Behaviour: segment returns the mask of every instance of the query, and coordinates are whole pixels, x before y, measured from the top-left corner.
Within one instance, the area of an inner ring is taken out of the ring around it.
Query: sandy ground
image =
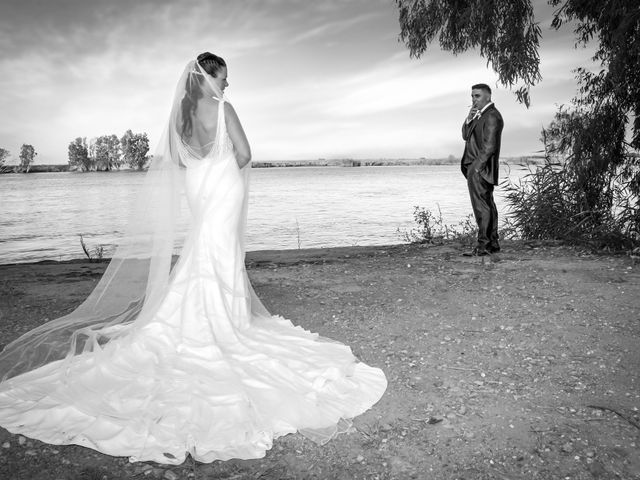
[[[283,315],[306,328],[350,345],[359,358],[386,371],[390,388],[378,404],[354,421],[354,430],[321,447],[296,434],[278,439],[264,459],[199,464],[189,461],[175,468],[151,463],[131,463],[76,446],[51,446],[0,430],[0,479],[118,479],[133,478],[190,479],[470,479],[640,479],[640,267],[624,256],[593,256],[565,247],[511,243],[495,261],[461,257],[456,245],[429,247],[414,245],[250,253],[247,260],[253,285],[271,311]],[[72,310],[90,291],[106,265],[75,262],[0,266],[0,345],[43,322]]]

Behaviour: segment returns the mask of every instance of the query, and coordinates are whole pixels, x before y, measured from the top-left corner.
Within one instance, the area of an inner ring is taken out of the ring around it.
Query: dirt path
[[[348,344],[364,362],[383,368],[389,379],[388,392],[374,408],[354,421],[354,431],[320,447],[295,434],[279,439],[264,459],[169,467],[155,464],[133,464],[77,446],[51,446],[0,431],[0,479],[122,479],[126,478],[203,479],[472,479],[640,479],[640,266],[632,266],[628,257],[595,257],[560,247],[531,248],[518,243],[508,245],[499,262],[462,258],[455,247],[395,246],[252,253],[247,258],[253,285],[272,312],[280,314],[313,331]],[[0,266],[0,345],[43,321],[69,311],[87,295],[105,266],[85,263]]]

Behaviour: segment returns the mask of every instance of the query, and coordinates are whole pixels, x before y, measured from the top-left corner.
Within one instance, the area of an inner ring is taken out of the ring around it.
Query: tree
[[[149,149],[149,141],[146,133],[138,134],[133,134],[131,130],[127,130],[120,140],[124,160],[132,169],[141,170],[144,168],[149,159],[148,153]]]
[[[479,49],[480,55],[484,57],[498,75],[500,83],[511,88],[520,81],[524,83],[516,91],[519,100],[529,105],[529,87],[536,84],[540,79],[538,50],[541,31],[534,18],[531,0],[410,0],[395,0],[399,10],[400,38],[409,49],[412,57],[419,58],[437,36],[441,48],[446,51],[450,51],[455,55],[471,49]]]
[[[570,107],[561,108],[544,134],[546,153],[562,156],[566,161],[540,170],[538,180],[533,172],[531,188],[511,186],[509,201],[516,212],[515,223],[527,232],[536,231],[536,221],[544,222],[540,214],[559,211],[552,204],[562,198],[567,201],[566,218],[557,219],[558,238],[587,242],[595,246],[629,247],[640,243],[640,163],[636,153],[640,145],[640,3],[636,0],[548,0],[548,4],[556,8],[551,25],[558,30],[568,23],[573,24],[578,46],[598,41],[594,60],[603,67],[596,73],[583,68],[577,70],[578,91]],[[497,73],[501,84],[511,87],[522,81],[515,94],[528,106],[529,102],[528,88],[540,80],[538,47],[541,33],[534,18],[531,0],[395,0],[399,10],[400,36],[414,57],[420,57],[437,35],[442,48],[455,54],[476,48]],[[534,185],[558,185],[555,193]]]
[[[6,160],[10,155],[10,151],[6,149],[2,148],[0,148],[0,167],[3,167]]]
[[[34,159],[37,154],[34,147],[29,144],[23,144],[21,147],[20,156],[19,154],[20,164],[19,168],[21,172],[28,173],[30,169],[31,164],[33,163]]]
[[[117,136],[113,134],[111,135],[104,135],[97,138],[91,143],[90,148],[91,158],[92,156],[98,171],[110,171],[115,169],[119,169],[122,164],[122,157],[120,149],[120,142]]]
[[[69,166],[83,171],[91,171],[94,167],[93,159],[89,155],[86,138],[81,137],[77,137],[74,141],[70,142],[68,149]]]

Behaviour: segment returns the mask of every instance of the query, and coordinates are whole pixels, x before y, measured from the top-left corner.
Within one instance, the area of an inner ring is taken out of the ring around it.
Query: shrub
[[[509,216],[511,224],[523,239],[547,239],[560,240],[566,243],[586,245],[593,249],[628,250],[640,246],[640,215],[639,200],[640,171],[639,158],[619,135],[620,125],[616,125],[617,111],[601,108],[598,112],[565,111],[561,109],[548,129],[541,132],[545,148],[545,163],[515,183],[509,179],[503,184],[509,209]]]
[[[475,243],[477,235],[477,227],[473,215],[469,215],[456,225],[445,224],[439,205],[437,215],[425,208],[415,205],[413,215],[414,221],[417,227],[407,231],[398,228],[397,232],[403,240],[409,243],[432,244],[442,244],[448,241],[455,241],[471,245]]]

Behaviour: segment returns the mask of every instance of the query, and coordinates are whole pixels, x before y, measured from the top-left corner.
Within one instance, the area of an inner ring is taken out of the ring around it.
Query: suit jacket
[[[501,142],[501,135],[504,124],[501,114],[492,103],[482,114],[479,118],[469,123],[464,122],[462,126],[462,136],[465,141],[465,148],[461,162],[462,172],[466,178],[468,168],[476,168],[484,179],[489,183],[497,185],[499,177],[499,158]]]

